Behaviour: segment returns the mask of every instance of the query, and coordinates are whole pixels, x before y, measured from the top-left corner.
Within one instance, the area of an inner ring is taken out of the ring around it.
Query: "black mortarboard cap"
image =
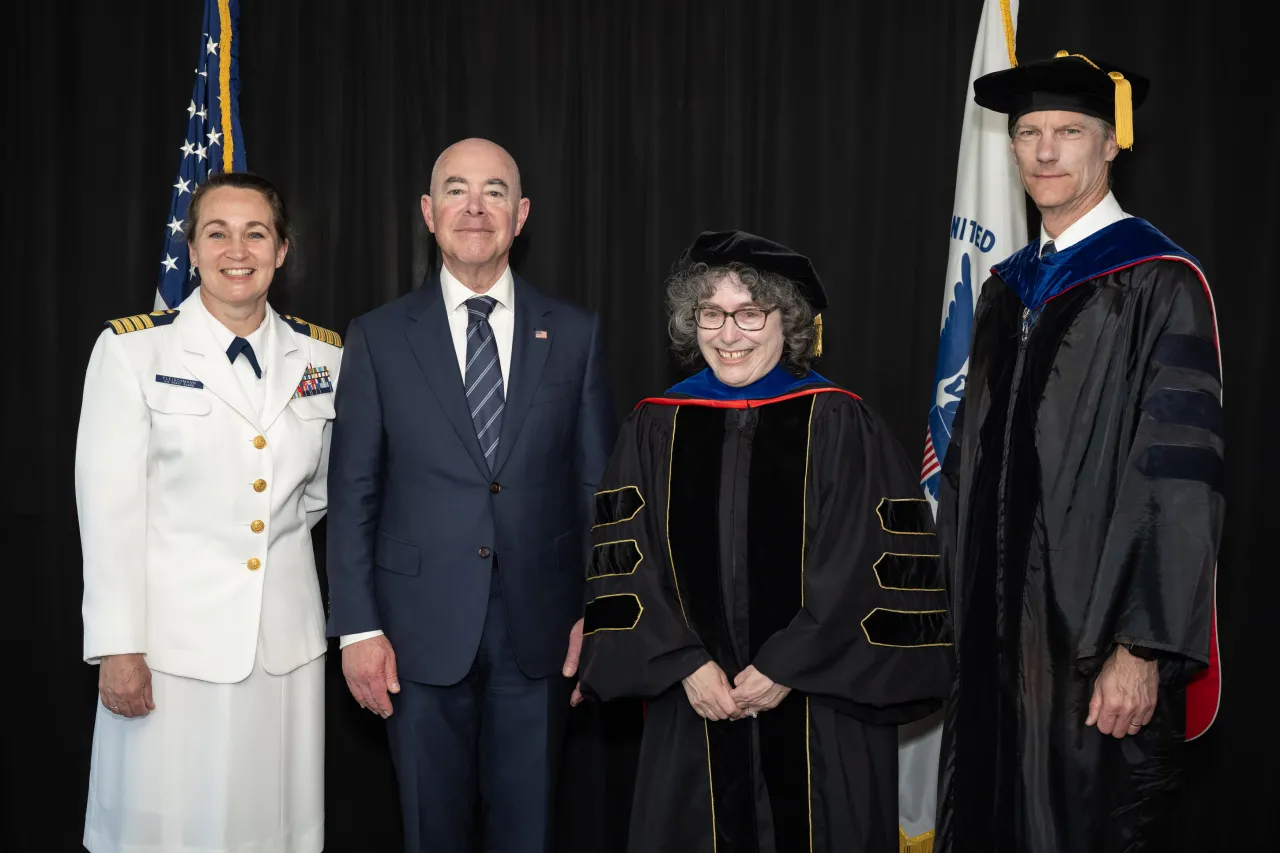
[[[773,241],[739,230],[701,233],[689,247],[684,250],[673,268],[681,272],[696,263],[704,263],[711,267],[728,265],[735,262],[763,271],[775,273],[792,281],[815,312],[815,325],[817,329],[813,354],[821,357],[823,350],[821,313],[828,305],[826,292],[809,258]]]
[[[1055,57],[1025,64],[979,77],[974,82],[975,103],[992,110],[1009,115],[1010,126],[1028,112],[1055,110],[1077,112],[1101,118],[1114,124],[1120,148],[1133,148],[1133,113],[1145,100],[1150,85],[1147,79],[1110,64],[1094,61],[1082,55],[1059,51]]]
[[[735,262],[783,276],[796,284],[802,296],[813,308],[815,312],[821,312],[828,305],[826,293],[810,259],[781,244],[743,231],[703,232],[682,254],[675,264],[675,270],[683,270],[695,263],[704,263],[711,267],[722,266]]]

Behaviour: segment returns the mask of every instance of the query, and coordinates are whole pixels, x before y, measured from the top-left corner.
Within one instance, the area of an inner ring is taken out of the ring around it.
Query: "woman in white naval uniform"
[[[309,530],[326,510],[326,467],[342,343],[334,333],[276,313],[267,302],[268,288],[289,249],[286,209],[275,186],[253,175],[231,173],[211,176],[190,201],[186,236],[201,285],[176,310],[111,320],[96,343],[88,367],[77,443],[76,490],[84,558],[84,658],[101,666],[84,841],[92,853],[320,852],[323,844],[324,619]]]

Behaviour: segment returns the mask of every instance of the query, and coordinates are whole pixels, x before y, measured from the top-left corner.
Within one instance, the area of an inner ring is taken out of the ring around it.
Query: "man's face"
[[[1061,111],[1041,111],[1026,114],[1017,120],[1010,144],[1024,187],[1042,213],[1084,206],[1087,201],[1104,197],[1107,191],[1109,165],[1119,150],[1113,135],[1105,132],[1097,119],[1080,113]]]
[[[422,197],[422,212],[429,230],[433,233],[445,259],[456,265],[481,266],[492,263],[504,264],[514,237],[520,233],[529,211],[529,201],[520,197],[519,176],[515,163],[504,149],[486,140],[472,139],[456,143],[444,152],[433,171],[431,194]]]

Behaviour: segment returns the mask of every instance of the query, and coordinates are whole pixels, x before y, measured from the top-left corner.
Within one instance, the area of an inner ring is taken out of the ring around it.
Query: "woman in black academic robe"
[[[927,716],[948,692],[952,669],[951,632],[929,505],[921,497],[916,471],[884,424],[865,403],[808,368],[826,298],[809,260],[782,246],[741,232],[705,233],[684,253],[668,286],[672,341],[678,353],[706,361],[708,368],[637,408],[625,424],[596,500],[581,670],[583,694],[606,700],[632,695],[648,700],[631,821],[631,851],[782,853],[897,850],[897,725]]]

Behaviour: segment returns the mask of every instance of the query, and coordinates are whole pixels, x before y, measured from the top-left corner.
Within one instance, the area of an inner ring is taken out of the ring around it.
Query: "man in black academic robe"
[[[944,728],[939,787],[938,853],[1057,853],[1165,850],[1182,773],[1180,752],[1187,729],[1185,685],[1211,662],[1214,569],[1223,516],[1221,382],[1212,300],[1197,262],[1151,225],[1124,213],[1109,191],[1110,162],[1132,139],[1132,110],[1145,96],[1147,82],[1127,72],[1064,53],[982,78],[974,83],[977,103],[1010,115],[1011,147],[1025,186],[1042,213],[1042,236],[992,270],[977,305],[966,387],[943,468],[938,528],[955,628],[958,671]]]

